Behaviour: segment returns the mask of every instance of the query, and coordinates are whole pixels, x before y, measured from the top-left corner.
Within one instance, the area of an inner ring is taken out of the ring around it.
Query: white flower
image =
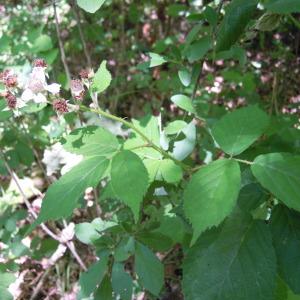
[[[46,77],[45,68],[41,67],[34,67],[29,75],[29,77],[25,86],[25,90],[22,94],[21,99],[25,102],[32,100],[36,103],[46,103],[47,99],[45,95],[45,92],[49,92],[52,94],[58,94],[60,90],[60,85],[56,83],[53,83],[49,85],[47,83]]]
[[[73,154],[66,151],[64,149],[60,143],[57,143],[52,146],[44,151],[44,156],[42,162],[46,165],[47,175],[49,176],[55,173],[61,169],[61,174],[65,174],[67,172],[80,162],[82,160],[82,156],[80,155]]]

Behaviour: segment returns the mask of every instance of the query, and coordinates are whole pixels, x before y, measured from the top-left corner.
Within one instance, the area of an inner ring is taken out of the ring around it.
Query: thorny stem
[[[18,176],[13,172],[6,160],[4,152],[0,148],[0,154],[3,160],[5,166],[8,172],[15,183],[19,191],[28,210],[34,219],[37,219],[38,217],[36,213],[33,209],[19,182]],[[72,241],[68,241],[65,243],[77,261],[84,271],[88,270],[87,269],[87,268],[79,256],[77,252],[73,242]],[[45,233],[46,233],[50,236],[55,240],[62,244],[64,244],[63,243],[60,237],[54,233],[43,223],[41,224],[40,224]]]
[[[61,36],[59,25],[55,0],[52,0],[53,9],[54,9],[55,24],[57,35],[59,46],[60,50],[61,58],[65,71],[68,80],[68,84],[70,83],[71,79],[70,71],[66,60],[66,54],[65,56],[64,46],[62,41]]]
[[[173,160],[177,165],[181,166],[184,170],[189,171],[190,171],[190,167],[187,165],[178,160],[172,156],[167,152],[160,147],[158,146],[150,139],[140,130],[131,123],[121,118],[104,111],[100,108],[94,109],[88,108],[84,106],[80,106],[81,110],[93,112],[103,116],[107,118],[121,123],[127,127],[131,129],[140,136],[141,136],[144,141],[152,148],[159,152],[165,158]]]

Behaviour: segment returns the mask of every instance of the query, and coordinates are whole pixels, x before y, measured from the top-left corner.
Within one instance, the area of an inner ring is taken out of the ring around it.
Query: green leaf
[[[99,261],[90,266],[87,272],[81,273],[79,281],[80,289],[80,297],[84,299],[84,298],[88,297],[95,291],[97,287],[102,281],[107,271],[108,267],[108,256],[103,256]]]
[[[140,283],[146,290],[150,291],[153,295],[158,296],[163,285],[164,281],[164,268],[162,264],[152,251],[145,246],[137,242],[136,244],[135,259],[135,269]]]
[[[237,155],[241,153],[245,150],[263,134],[267,128],[269,124],[269,117],[262,111],[258,107],[254,106],[249,106],[249,107],[238,109],[231,113],[227,114],[217,122],[215,124],[212,129],[212,135],[223,151],[230,155]]]
[[[188,124],[184,121],[180,120],[176,120],[170,123],[165,127],[164,132],[168,135],[172,135],[180,133],[184,127],[185,128],[187,125]]]
[[[154,116],[148,115],[140,120],[132,120],[132,122],[137,129],[138,129],[149,139],[156,145],[160,147],[160,133],[159,129],[158,118]],[[161,154],[156,150],[150,147],[140,147],[146,145],[145,140],[139,135],[133,133],[133,136],[124,143],[124,148],[129,150],[133,148],[138,148],[133,150],[134,153],[138,154],[141,158],[145,158],[160,159],[162,158]]]
[[[35,40],[33,46],[33,50],[36,52],[44,52],[49,50],[53,48],[52,40],[51,39],[48,35],[41,35]]]
[[[149,52],[150,60],[150,66],[148,67],[152,68],[150,67],[155,67],[163,64],[167,62],[167,60],[165,60],[165,58],[160,55],[155,53]]]
[[[183,173],[181,167],[176,164],[175,163],[173,160],[169,159],[165,159],[161,161],[160,167],[160,171],[162,176],[166,182],[171,183],[177,183],[182,179]]]
[[[112,287],[110,278],[107,274],[102,281],[99,287],[95,293],[94,298],[94,300],[113,300],[112,295]]]
[[[271,225],[273,240],[273,244],[275,248],[279,270],[280,275],[289,286],[294,293],[300,294],[300,222],[300,215],[296,212],[289,209],[281,205],[277,205],[272,212],[271,221]]]
[[[95,187],[103,177],[107,168],[108,168],[109,162],[105,157],[95,156],[84,160],[63,176],[49,187],[43,200],[41,211],[36,222],[38,224],[48,220],[55,220],[70,216],[73,210],[77,205],[80,197],[88,187]]]
[[[300,12],[300,4],[299,0],[271,0],[265,4],[265,8],[269,11],[274,13],[283,14],[295,13]]]
[[[187,70],[185,69],[183,69],[178,71],[178,75],[181,82],[185,87],[188,87],[190,85],[191,81],[191,73]]]
[[[105,230],[116,225],[116,223],[115,222],[105,221],[99,218],[96,218],[90,223],[87,222],[76,224],[75,229],[75,233],[77,238],[83,243],[87,244],[91,244],[101,237],[101,236],[100,232]]]
[[[105,1],[106,0],[77,0],[77,3],[79,7],[80,7],[87,12],[92,13],[94,13],[101,8],[101,7]]]
[[[196,127],[192,120],[182,131],[182,132],[185,136],[185,138],[174,143],[173,154],[174,157],[179,160],[182,160],[189,156],[193,151],[196,143]]]
[[[273,300],[273,292],[275,287],[276,277],[276,259],[272,243],[271,235],[268,226],[261,221],[255,221],[247,215],[241,215],[235,212],[224,224],[221,228],[210,230],[200,237],[197,243],[188,251],[183,266],[183,289],[186,300],[251,300],[255,299],[264,300]]]
[[[8,290],[9,285],[15,281],[16,279],[14,275],[9,273],[5,273],[1,271],[0,272],[0,290],[1,300],[13,300],[14,297],[12,295]]]
[[[270,153],[272,154],[260,155],[254,160],[254,164],[250,167],[253,173],[263,187],[267,189],[275,195],[280,200],[289,207],[300,211],[300,201],[299,197],[300,193],[300,156],[294,156],[290,154],[278,153]]]
[[[281,19],[282,18],[281,15],[276,14],[272,13],[265,13],[259,18],[255,24],[255,29],[262,31],[271,31],[275,29],[280,25]]]
[[[107,70],[106,66],[107,62],[105,59],[101,64],[99,68],[95,74],[92,85],[91,87],[93,92],[101,93],[106,90],[109,86],[111,82],[112,78],[111,73]]]
[[[148,187],[148,175],[147,170],[144,165],[141,159],[137,155],[130,151],[125,150],[119,153],[114,157],[112,161],[111,172],[111,182],[112,188],[118,198],[127,204],[132,210],[136,221],[138,219],[140,207]]]
[[[186,188],[183,195],[184,203],[184,211],[186,215],[191,222],[194,230],[193,238],[193,242],[197,239],[202,232],[207,229],[218,225],[223,221],[225,217],[229,215],[235,206],[241,183],[241,178],[239,165],[236,161],[225,159],[221,159],[201,168],[198,172],[193,175]]]
[[[133,282],[131,277],[124,269],[124,265],[120,263],[114,263],[112,270],[112,284],[113,290],[115,294],[120,296],[120,299],[125,300],[131,300],[132,298]]]
[[[6,102],[5,100],[0,100],[0,121],[2,121],[6,120],[12,116],[12,111],[10,110],[6,110],[7,107]]]
[[[210,49],[212,45],[211,38],[212,37],[206,36],[195,42],[188,47],[186,51],[186,55],[189,62],[192,63],[201,59],[205,56],[205,55]]]
[[[66,137],[61,140],[64,149],[72,153],[79,154],[86,156],[108,156],[112,154],[117,151],[119,147],[119,143],[116,137],[111,133],[105,129],[100,127],[94,126],[87,126],[89,127],[80,128],[73,131]]]
[[[225,16],[220,26],[217,38],[216,51],[221,51],[228,50],[231,46],[235,44],[243,33],[247,25],[251,19],[254,12],[255,12],[258,0],[233,0],[229,5],[226,11]]]
[[[184,110],[188,112],[195,113],[195,110],[192,104],[192,102],[190,98],[182,94],[178,94],[171,97],[171,101],[179,107]]]

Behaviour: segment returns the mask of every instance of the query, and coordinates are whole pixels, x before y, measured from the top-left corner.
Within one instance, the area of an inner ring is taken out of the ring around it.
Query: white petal
[[[46,86],[45,89],[51,93],[53,94],[57,94],[61,91],[60,90],[61,85],[56,83],[52,83],[52,84]]]
[[[43,94],[39,93],[36,95],[34,95],[34,102],[37,103],[47,103],[47,99],[46,98]]]
[[[26,103],[23,99],[19,99],[18,97],[16,107],[17,108],[19,109],[25,107],[26,105]]]
[[[33,92],[29,89],[25,89],[23,93],[22,94],[21,99],[26,102],[28,102],[28,101],[33,99],[34,97],[34,96]]]

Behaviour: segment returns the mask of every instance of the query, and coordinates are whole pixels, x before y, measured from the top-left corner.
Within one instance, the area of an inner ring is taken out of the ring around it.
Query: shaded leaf
[[[119,147],[119,143],[116,137],[111,133],[105,129],[100,127],[92,126],[88,126],[86,127],[77,129],[73,131],[66,137],[61,140],[64,149],[72,153],[79,154],[86,156],[107,156],[112,154],[117,151]]]
[[[250,106],[248,107],[239,109],[227,114],[218,121],[214,125],[212,129],[212,135],[223,151],[230,155],[237,155],[241,153],[245,150],[263,134],[269,124],[269,117],[261,110],[255,106]]]
[[[49,187],[43,200],[41,211],[36,222],[38,224],[48,220],[55,220],[70,216],[73,210],[78,204],[79,197],[83,195],[84,191],[89,187],[95,187],[102,178],[110,162],[104,157],[98,156],[96,157],[91,157],[85,160],[84,160],[63,176]]]
[[[244,31],[245,28],[251,19],[254,12],[255,12],[258,0],[233,0],[229,5],[227,9],[226,8],[226,13],[224,18],[221,24],[217,37],[216,51],[222,51],[227,50],[236,43]]]
[[[135,269],[138,276],[138,280],[143,287],[154,295],[158,296],[164,282],[164,268],[162,264],[156,256],[145,246],[139,243],[136,243],[135,262]]]
[[[300,156],[294,156],[290,154],[280,153],[270,153],[272,154],[261,155],[256,158],[251,168],[254,175],[258,180],[263,187],[267,189],[277,197],[289,207],[300,211],[300,202],[299,198],[300,192]]]
[[[224,224],[221,228],[210,230],[200,237],[196,244],[188,251],[183,267],[183,289],[186,300],[251,300],[255,299],[266,300],[274,300],[273,295],[276,279],[276,259],[272,243],[271,235],[268,226],[261,221],[255,221],[247,215],[243,215],[235,212]]]
[[[231,212],[235,206],[240,188],[241,180],[240,169],[238,163],[232,160],[222,159],[213,162],[208,165],[201,168],[198,172],[193,175],[186,188],[183,195],[184,203],[184,210],[185,214],[191,222],[194,230],[193,238],[193,242],[198,238],[201,233],[207,229],[220,224]]]
[[[300,294],[300,251],[299,253],[300,245],[300,215],[296,212],[289,209],[281,205],[277,205],[272,213],[271,220],[271,225],[273,238],[273,242],[275,249],[277,257],[279,268],[279,273],[284,280],[295,294]]]
[[[111,172],[111,182],[112,188],[118,198],[121,200],[131,208],[134,214],[135,219],[137,220],[139,215],[140,206],[142,202],[148,187],[148,175],[147,170],[144,165],[141,159],[137,155],[130,151],[125,150],[119,153],[114,157],[112,161]]]

